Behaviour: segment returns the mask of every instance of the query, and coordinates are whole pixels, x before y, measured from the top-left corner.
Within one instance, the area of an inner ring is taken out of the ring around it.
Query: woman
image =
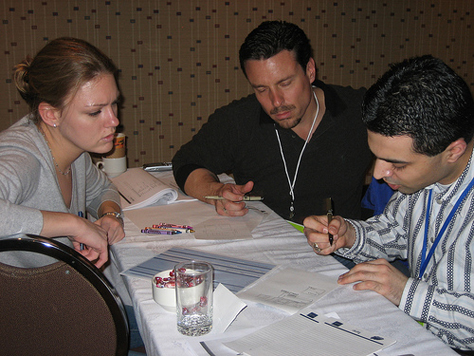
[[[100,267],[108,260],[108,245],[121,240],[124,236],[119,196],[115,188],[103,173],[96,168],[87,152],[106,153],[112,149],[115,129],[119,123],[117,112],[119,96],[115,75],[117,71],[111,60],[95,47],[84,41],[72,38],[59,38],[47,44],[32,60],[28,58],[15,67],[14,79],[19,92],[30,108],[31,113],[0,134],[0,237],[21,233],[31,233],[49,237],[68,236],[76,250]],[[94,223],[82,217],[86,211],[97,219]]]

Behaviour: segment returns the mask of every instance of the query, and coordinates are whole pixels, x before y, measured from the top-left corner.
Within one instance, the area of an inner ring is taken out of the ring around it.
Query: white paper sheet
[[[160,205],[167,204],[176,200],[178,196],[178,192],[174,189],[165,184],[154,176],[140,168],[133,168],[112,179],[112,181],[119,191],[122,197],[122,206],[123,210],[136,209],[152,205]]]
[[[244,239],[252,239],[251,231],[257,226],[268,213],[263,210],[268,208],[251,209],[245,216],[239,217],[227,217],[218,215],[215,211],[213,206],[199,201],[188,201],[190,202],[177,203],[161,206],[148,207],[136,210],[128,210],[124,212],[125,216],[132,221],[139,231],[144,228],[162,222],[192,226],[196,232],[192,236],[197,239],[221,240]],[[186,216],[179,221],[176,221],[176,216]]]
[[[148,172],[152,175],[158,179],[164,184],[174,189],[178,192],[178,196],[176,200],[173,202],[171,202],[171,204],[189,201],[196,201],[197,199],[187,195],[181,190],[175,181],[173,174],[174,173],[170,170],[171,171],[159,172]]]
[[[394,340],[360,329],[355,328],[339,320],[327,317],[317,312],[311,312],[304,314],[296,314],[261,329],[254,333],[234,341],[223,344],[239,352],[254,356],[286,356],[290,355],[307,356],[365,356],[377,351],[394,343]]]
[[[256,302],[258,302],[278,308],[293,314],[302,309],[309,306],[328,293],[338,287],[336,280],[318,273],[290,268],[286,268],[257,283],[250,288],[242,292],[238,293],[239,298]]]

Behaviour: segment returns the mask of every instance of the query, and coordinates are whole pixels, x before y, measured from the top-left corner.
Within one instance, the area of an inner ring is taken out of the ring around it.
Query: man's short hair
[[[442,61],[430,55],[425,55],[408,59],[393,65],[366,93],[362,107],[363,120],[368,130],[389,137],[407,135],[413,139],[413,150],[418,153],[434,156],[444,151],[451,143],[460,138],[464,138],[467,144],[471,141],[474,130],[474,101],[469,88],[465,81]]]
[[[270,58],[284,50],[287,50],[294,53],[295,58],[305,71],[309,60],[312,56],[312,50],[309,39],[304,32],[297,25],[283,21],[265,21],[252,31],[246,38],[240,49],[239,53],[240,67],[246,77],[245,64],[246,60],[262,60]]]

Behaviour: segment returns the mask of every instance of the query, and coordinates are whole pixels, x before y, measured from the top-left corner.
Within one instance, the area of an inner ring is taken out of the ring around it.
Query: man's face
[[[292,52],[285,50],[272,57],[264,60],[247,60],[245,63],[245,68],[248,79],[255,92],[257,99],[266,113],[278,124],[283,128],[292,129],[301,122],[309,121],[313,120],[316,111],[310,105],[313,99],[313,91],[311,85],[315,78],[315,67],[314,60],[310,58],[305,71],[296,60]]]
[[[413,146],[413,139],[408,136],[398,136],[390,137],[368,131],[368,139],[369,147],[376,157],[376,161],[373,174],[376,179],[383,179],[393,189],[406,194],[411,194],[436,182],[444,184],[448,184],[452,170],[446,162],[446,156],[444,152],[432,157],[423,154],[415,153],[412,148]]]

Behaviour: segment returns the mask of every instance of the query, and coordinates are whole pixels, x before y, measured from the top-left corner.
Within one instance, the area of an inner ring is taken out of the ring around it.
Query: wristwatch
[[[121,214],[122,213],[114,212],[107,212],[103,214],[102,214],[100,218],[104,217],[105,216],[109,216],[107,215],[113,216],[117,219],[121,221],[123,227],[124,224],[123,219],[123,218]]]

